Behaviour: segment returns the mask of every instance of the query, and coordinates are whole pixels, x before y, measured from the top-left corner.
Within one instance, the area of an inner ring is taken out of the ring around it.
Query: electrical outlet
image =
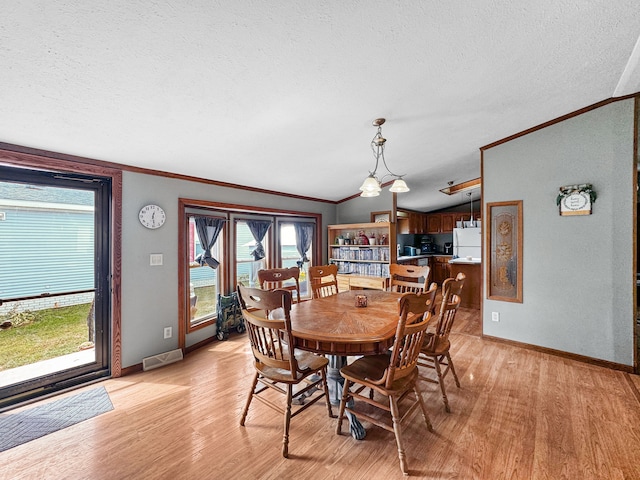
[[[172,337],[172,327],[165,327],[164,330],[164,339],[167,339]]]
[[[492,321],[497,322],[501,321],[500,320],[500,316],[499,312],[492,312],[492,316],[491,317]]]

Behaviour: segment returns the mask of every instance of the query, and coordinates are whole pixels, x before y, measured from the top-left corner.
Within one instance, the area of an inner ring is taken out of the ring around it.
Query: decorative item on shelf
[[[358,244],[361,245],[368,245],[370,244],[369,239],[365,234],[364,230],[360,230],[358,234]]]
[[[382,181],[387,177],[396,177],[390,189],[391,192],[407,192],[410,190],[403,179],[403,175],[392,173],[386,163],[384,152],[386,140],[381,133],[381,127],[385,122],[385,118],[379,118],[373,121],[373,125],[378,127],[377,132],[371,142],[371,147],[376,161],[374,169],[365,180],[360,188],[362,197],[370,197],[379,196],[381,189]],[[376,175],[380,160],[384,166],[388,173],[384,175],[379,179]]]
[[[387,236],[386,234],[382,234],[380,240],[380,245],[387,245]]]
[[[376,235],[372,232],[371,232],[368,237],[369,243],[371,245],[376,245],[377,243]]]
[[[559,207],[559,214],[562,216],[589,215],[592,213],[592,204],[597,200],[597,194],[593,189],[592,184],[578,184],[574,185],[563,186],[559,188],[559,192],[556,198],[556,203]]]

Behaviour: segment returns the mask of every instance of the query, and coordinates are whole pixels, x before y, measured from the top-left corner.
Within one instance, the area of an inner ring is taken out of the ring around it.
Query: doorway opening
[[[110,269],[111,178],[91,175],[30,170],[0,166],[0,317],[0,410],[15,404],[111,375]]]

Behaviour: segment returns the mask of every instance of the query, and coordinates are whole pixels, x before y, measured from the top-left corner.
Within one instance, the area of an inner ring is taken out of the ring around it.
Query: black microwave
[[[436,245],[432,243],[426,243],[421,245],[420,250],[421,250],[421,254],[427,254],[436,253]]]

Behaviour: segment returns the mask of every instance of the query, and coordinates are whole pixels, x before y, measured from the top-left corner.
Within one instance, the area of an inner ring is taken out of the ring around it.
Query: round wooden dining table
[[[328,387],[332,405],[338,405],[341,399],[344,380],[340,373],[340,369],[347,364],[347,356],[372,355],[385,353],[393,344],[399,316],[398,300],[402,294],[377,290],[351,290],[335,295],[294,304],[290,312],[292,333],[296,348],[327,355],[329,359],[327,373]],[[367,432],[354,415],[347,413],[350,424],[350,434],[357,439],[363,439]],[[361,305],[366,301],[366,306]]]
[[[392,346],[398,321],[398,302],[401,294],[379,290],[350,290],[335,295],[299,303],[292,305],[291,314],[292,333],[297,348],[322,354],[339,355],[369,355],[383,353]],[[356,306],[357,296],[366,296],[366,306]]]

